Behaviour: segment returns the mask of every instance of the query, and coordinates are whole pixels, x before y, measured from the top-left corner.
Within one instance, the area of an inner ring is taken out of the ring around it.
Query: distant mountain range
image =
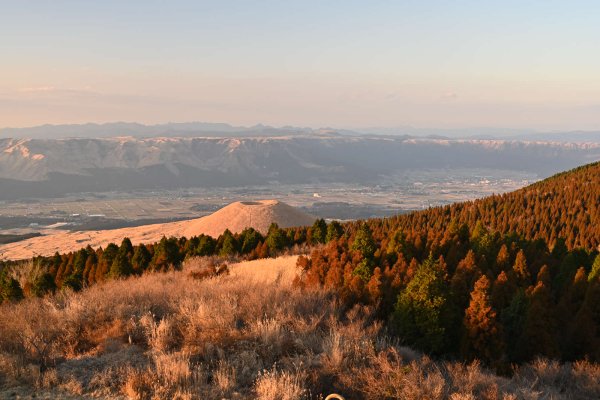
[[[150,125],[124,122],[98,124],[94,123],[82,124],[46,125],[23,128],[0,128],[0,138],[51,139],[78,138],[106,138],[128,136],[140,138],[161,137],[272,137],[306,135],[321,136],[362,136],[366,135],[385,136],[407,136],[423,138],[456,139],[513,140],[528,141],[589,142],[600,142],[600,131],[584,131],[540,132],[532,130],[491,128],[467,128],[459,129],[417,128],[409,126],[391,127],[380,127],[349,129],[296,127],[292,126],[276,127],[259,124],[251,127],[235,126],[224,123],[191,122]]]
[[[366,128],[356,130],[362,133],[380,135],[408,135],[416,137],[464,139],[503,140],[536,141],[567,142],[579,143],[584,142],[593,142],[600,143],[600,131],[574,131],[552,132],[540,132],[531,130],[515,129],[485,128],[443,129],[435,129],[417,128],[406,126],[395,128]]]
[[[63,125],[47,125],[24,128],[8,128],[0,129],[0,138],[54,139],[75,138],[102,138],[126,136],[137,137],[232,137],[259,136],[278,136],[300,134],[304,134],[317,131],[310,128],[286,127],[276,128],[259,124],[251,127],[238,127],[223,123],[206,123],[200,122],[178,123],[170,123],[154,125],[145,125],[136,123],[116,122],[116,123],[94,124],[96,123]]]
[[[410,169],[455,168],[487,168],[533,172],[542,177],[589,162],[600,160],[600,144],[590,143],[527,142],[511,140],[489,140],[416,138],[405,136],[352,136],[323,131],[303,133],[295,130],[293,134],[272,136],[192,137],[30,139],[0,139],[0,200],[17,199],[25,197],[53,197],[71,193],[195,187],[226,187],[259,184],[295,184],[317,182],[338,182],[375,183],[383,176]]]

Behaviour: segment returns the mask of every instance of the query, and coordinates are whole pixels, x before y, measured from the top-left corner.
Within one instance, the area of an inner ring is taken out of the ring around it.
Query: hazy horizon
[[[165,136],[176,137],[180,134],[202,136],[206,134],[212,136],[221,133],[231,135],[238,133],[242,135],[250,135],[254,132],[262,136],[280,136],[288,132],[295,134],[328,131],[357,136],[404,136],[430,138],[514,140],[569,141],[589,141],[596,142],[600,141],[600,130],[542,130],[510,127],[502,128],[487,126],[459,127],[455,128],[425,127],[405,125],[401,126],[319,126],[271,125],[260,122],[252,125],[231,124],[225,121],[171,121],[148,124],[135,121],[118,121],[96,122],[90,121],[85,123],[45,124],[17,127],[10,126],[0,127],[0,138],[28,138],[32,139],[47,138],[92,137],[97,134],[101,137],[132,136],[136,137],[155,136]],[[120,125],[124,131],[118,130]]]
[[[512,127],[500,128],[492,126],[463,126],[448,128],[437,126],[392,125],[390,126],[368,125],[360,126],[328,126],[306,125],[276,124],[269,124],[259,121],[252,124],[234,124],[227,121],[173,120],[159,121],[155,123],[148,123],[132,120],[108,120],[100,122],[96,121],[52,123],[43,123],[31,125],[13,126],[0,126],[0,130],[27,129],[40,128],[46,126],[52,127],[67,126],[79,126],[94,125],[98,126],[122,124],[134,124],[148,127],[163,126],[173,124],[194,124],[225,125],[234,128],[248,129],[261,126],[278,129],[292,128],[309,129],[317,130],[322,129],[347,130],[360,132],[362,131],[369,132],[378,130],[385,131],[397,130],[436,131],[474,131],[481,130],[486,131],[491,130],[496,131],[534,133],[559,132],[565,132],[565,130],[542,130],[527,128]],[[574,130],[572,131],[591,132],[596,130]]]
[[[292,3],[269,1],[258,4],[239,2],[146,1],[86,3],[64,1],[4,2],[0,19],[0,48],[4,54],[0,82],[0,125],[11,127],[95,122],[130,121],[153,124],[169,121],[225,121],[234,125],[251,126],[255,124],[363,128],[376,126],[390,128],[409,126],[439,129],[486,127],[546,131],[598,130],[600,105],[600,55],[597,51],[599,3],[588,1],[561,2],[550,1],[486,3],[474,2],[384,2],[373,4],[353,1]]]

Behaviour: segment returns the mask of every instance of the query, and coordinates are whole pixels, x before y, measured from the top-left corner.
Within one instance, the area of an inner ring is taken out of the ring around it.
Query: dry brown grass
[[[301,252],[297,248],[298,252],[293,255],[285,255],[275,258],[260,259],[251,261],[232,262],[228,266],[228,273],[234,278],[261,284],[270,283],[277,283],[280,285],[286,285],[290,284],[300,271],[297,266],[298,254]]]
[[[18,242],[0,245],[0,252],[4,258],[13,260],[26,259],[39,255],[50,256],[57,251],[61,253],[74,252],[88,245],[94,248],[105,247],[110,243],[120,243],[124,237],[128,237],[134,244],[158,242],[163,236],[188,237],[204,234],[212,236],[216,238],[227,229],[234,233],[238,233],[248,227],[252,227],[261,233],[266,234],[271,223],[276,222],[281,228],[312,225],[316,218],[284,203],[274,200],[261,200],[254,202],[235,202],[207,216],[189,220],[98,231],[72,231],[46,230],[44,235]]]
[[[15,393],[25,398],[36,393],[39,398],[93,396],[100,398],[163,399],[293,399],[316,398],[335,392],[354,399],[600,399],[600,366],[584,362],[564,364],[541,360],[517,369],[512,378],[498,377],[475,363],[437,362],[399,345],[385,336],[367,308],[343,309],[333,294],[322,291],[301,291],[291,286],[291,279],[295,272],[295,258],[229,265],[230,274],[198,280],[190,277],[190,268],[202,262],[190,263],[184,271],[147,275],[137,278],[98,285],[79,293],[61,293],[45,299],[34,299],[0,307],[0,399]]]
[[[307,391],[304,387],[305,374],[298,372],[278,371],[274,370],[261,372],[256,381],[256,394],[258,399],[263,400],[298,400],[306,397]]]

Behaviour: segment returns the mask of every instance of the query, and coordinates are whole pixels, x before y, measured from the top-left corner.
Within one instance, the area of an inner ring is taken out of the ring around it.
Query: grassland
[[[45,398],[216,399],[286,399],[319,398],[336,391],[349,399],[596,399],[600,397],[600,366],[584,362],[565,364],[542,360],[516,368],[512,377],[499,377],[475,363],[467,364],[450,361],[434,361],[405,347],[387,336],[368,308],[344,309],[333,294],[321,290],[301,291],[293,286],[292,279],[296,274],[295,257],[229,265],[229,274],[197,279],[214,262],[208,259],[195,259],[187,262],[182,271],[150,274],[137,278],[107,282],[78,293],[62,292],[52,297],[26,300],[18,304],[6,304],[0,307],[0,398]]]

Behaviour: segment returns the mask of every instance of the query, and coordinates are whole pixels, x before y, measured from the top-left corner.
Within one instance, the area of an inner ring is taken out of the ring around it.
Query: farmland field
[[[403,172],[394,176],[383,177],[375,184],[370,186],[338,183],[319,183],[299,185],[277,185],[224,188],[190,188],[179,190],[94,193],[42,200],[32,199],[1,203],[0,208],[0,233],[20,234],[53,229],[85,230],[108,229],[159,222],[196,218],[209,214],[234,201],[253,200],[265,198],[276,198],[320,217],[338,219],[352,219],[384,216],[481,197],[494,193],[501,193],[514,190],[538,179],[535,174],[510,171],[457,169],[447,170],[434,169]]]

